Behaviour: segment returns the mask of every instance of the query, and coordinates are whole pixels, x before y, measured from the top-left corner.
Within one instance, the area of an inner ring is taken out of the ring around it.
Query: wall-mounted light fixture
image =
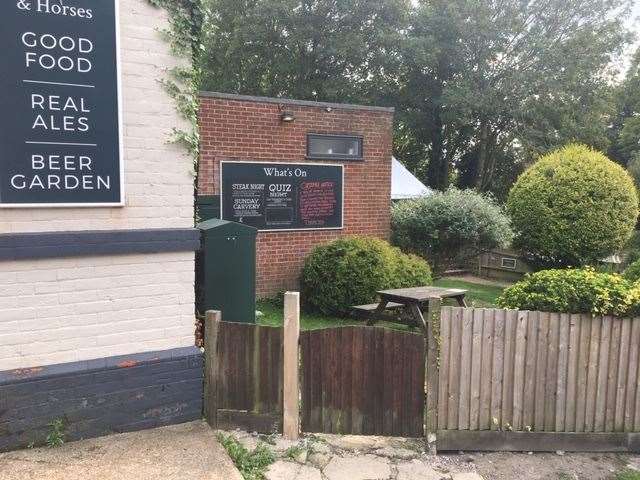
[[[294,113],[287,111],[283,111],[281,114],[281,121],[285,123],[290,123],[295,121],[295,117]]]
[[[292,111],[288,110],[286,110],[286,106],[282,104],[281,104],[277,107],[279,108],[280,116],[280,121],[283,123],[291,123],[295,121],[295,115]]]

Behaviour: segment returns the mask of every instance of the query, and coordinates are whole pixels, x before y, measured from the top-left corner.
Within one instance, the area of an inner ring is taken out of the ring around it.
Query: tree
[[[515,244],[539,264],[550,266],[579,266],[593,264],[621,249],[632,235],[638,216],[638,199],[632,178],[622,167],[606,158],[603,154],[582,145],[571,145],[543,157],[520,177],[509,194],[507,209],[516,233]]]
[[[203,72],[202,89],[244,94],[291,97],[301,99],[344,102],[367,101],[373,97],[377,98],[387,82],[392,82],[399,60],[399,37],[405,26],[410,7],[408,0],[345,0],[338,2],[329,0],[203,0],[205,16],[203,38],[205,53],[201,67]]]
[[[408,40],[403,51],[403,63],[398,100],[400,121],[411,134],[413,150],[395,150],[400,155],[415,151],[426,151],[428,167],[422,167],[428,184],[439,189],[446,189],[456,172],[459,185],[491,190],[499,172],[499,162],[527,163],[537,156],[570,140],[583,142],[599,148],[606,148],[608,143],[606,131],[613,60],[628,39],[621,14],[630,6],[629,0],[536,0],[525,2],[518,0],[423,0],[413,18]]]
[[[640,160],[640,47],[636,52],[625,79],[616,90],[615,100],[616,114],[613,119],[609,134],[612,144],[608,154],[622,165],[631,166],[632,162],[637,165]]]
[[[445,192],[436,192],[424,198],[399,202],[392,207],[392,234],[393,242],[404,250],[420,255],[429,261],[437,275],[441,275],[451,267],[460,265],[467,259],[494,248],[507,246],[513,237],[508,217],[491,197],[471,190],[451,189]]]

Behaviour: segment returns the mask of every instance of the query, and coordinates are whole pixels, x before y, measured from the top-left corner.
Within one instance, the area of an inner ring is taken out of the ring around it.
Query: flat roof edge
[[[202,91],[198,93],[200,97],[253,102],[291,105],[312,107],[351,110],[357,110],[374,111],[388,113],[394,113],[396,108],[390,107],[370,106],[362,105],[321,102],[283,98],[265,97],[245,95],[206,91]]]

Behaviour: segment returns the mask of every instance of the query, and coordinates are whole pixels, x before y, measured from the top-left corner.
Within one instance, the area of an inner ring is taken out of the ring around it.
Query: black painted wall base
[[[0,452],[45,443],[52,422],[59,419],[64,423],[65,440],[70,441],[197,420],[202,417],[203,375],[203,359],[200,350],[193,347],[172,350],[28,369],[0,372]]]

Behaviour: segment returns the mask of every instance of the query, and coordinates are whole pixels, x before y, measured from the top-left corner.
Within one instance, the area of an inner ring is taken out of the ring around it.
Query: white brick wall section
[[[183,147],[168,143],[173,129],[188,129],[190,125],[177,113],[174,100],[166,93],[159,80],[167,77],[167,71],[185,62],[173,56],[161,32],[169,27],[165,10],[151,6],[147,0],[119,0],[120,7],[121,57],[121,70],[123,97],[123,123],[126,208],[30,209],[0,210],[0,233],[58,231],[193,227],[193,161]]]
[[[153,255],[127,255],[115,257],[75,258],[48,260],[2,262],[0,270],[0,371],[32,367],[189,346],[194,344],[195,317],[194,312],[194,253],[168,253]]]

